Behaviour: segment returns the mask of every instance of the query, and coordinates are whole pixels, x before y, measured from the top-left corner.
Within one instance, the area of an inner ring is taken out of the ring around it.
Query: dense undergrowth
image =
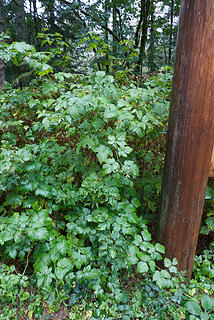
[[[34,62],[33,67],[37,68],[37,74],[21,88],[14,88],[10,85],[0,96],[0,141],[1,145],[0,162],[0,253],[1,257],[0,278],[0,319],[43,319],[44,310],[48,309],[50,313],[61,305],[68,309],[68,319],[213,319],[214,303],[214,284],[213,245],[196,258],[193,279],[187,287],[182,276],[177,273],[176,260],[164,260],[165,270],[158,269],[157,264],[164,254],[164,247],[154,241],[160,190],[171,82],[171,70],[166,68],[147,80],[141,89],[134,83],[119,85],[112,76],[99,71],[86,76],[64,72],[56,72],[34,59],[39,59],[35,52],[23,50],[23,45],[12,50],[13,59],[23,59]],[[206,233],[212,230],[212,225],[206,225]],[[47,312],[45,319],[51,319]]]

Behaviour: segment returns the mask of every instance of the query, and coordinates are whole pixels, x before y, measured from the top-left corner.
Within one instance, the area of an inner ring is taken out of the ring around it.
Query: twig
[[[22,275],[24,275],[28,266],[28,259],[31,252],[31,249],[27,255],[27,259],[25,267],[23,272]]]

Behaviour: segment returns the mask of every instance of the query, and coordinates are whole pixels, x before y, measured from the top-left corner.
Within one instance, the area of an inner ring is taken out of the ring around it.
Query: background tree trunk
[[[27,28],[25,18],[25,14],[24,1],[22,0],[17,0],[14,2],[15,6],[16,14],[15,23],[17,30],[17,36],[16,41],[23,41],[27,42]]]
[[[5,67],[4,62],[1,58],[0,60],[0,89],[5,89]],[[4,1],[0,0],[0,36],[3,32],[3,2]]]
[[[172,57],[172,46],[173,32],[173,28],[174,12],[174,0],[171,0],[170,13],[170,29],[169,44],[169,49],[168,58],[170,64]]]
[[[174,75],[172,96],[169,120],[168,138],[162,191],[161,208],[159,223],[158,240],[166,246],[166,256],[170,258],[176,257],[178,261],[178,270],[187,270],[188,279],[191,276],[204,202],[205,193],[209,171],[214,138],[214,109],[213,105],[214,97],[214,46],[210,44],[214,43],[214,0],[183,0],[181,7],[180,22]]]
[[[108,2],[109,1],[105,0],[105,28],[106,26],[105,33],[105,41],[108,45],[109,40],[108,31],[107,32],[109,18],[108,17]],[[108,54],[107,53],[105,58],[107,63],[106,66],[106,72],[109,73],[109,66],[108,62],[109,62]]]
[[[35,31],[36,37],[39,32],[40,27],[39,26],[38,14],[37,9],[37,1],[35,0],[33,0],[33,14],[35,29]]]
[[[154,60],[154,50],[155,52],[154,43],[154,18],[155,20],[154,13],[155,9],[153,3],[151,5],[150,22],[150,37],[149,41],[148,58],[148,62],[149,70],[150,72],[154,72],[156,68]]]
[[[50,0],[48,5],[49,17],[49,24],[51,32],[52,33],[54,33],[56,30],[55,17],[54,12],[55,0],[51,0],[51,2]]]
[[[141,33],[140,48],[138,63],[137,68],[137,73],[141,75],[142,73],[142,64],[145,51],[145,48],[147,39],[148,21],[150,6],[151,1],[149,0],[144,0],[140,2],[143,7],[143,17]]]
[[[117,34],[117,17],[116,4],[114,0],[113,3],[113,33],[116,34]],[[116,59],[117,49],[116,47],[117,45],[116,39],[113,36],[113,55]],[[116,65],[114,62],[113,69],[115,73],[116,70]]]

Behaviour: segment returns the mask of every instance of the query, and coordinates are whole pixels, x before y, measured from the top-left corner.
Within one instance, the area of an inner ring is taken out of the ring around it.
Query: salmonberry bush
[[[165,270],[159,269],[158,262],[163,259],[164,247],[153,240],[160,191],[171,83],[171,70],[166,68],[150,78],[140,87],[132,83],[128,85],[118,84],[113,77],[101,71],[83,74],[56,71],[47,64],[55,58],[52,52],[40,54],[31,46],[20,43],[5,46],[2,50],[5,61],[11,60],[19,66],[24,65],[31,78],[25,81],[22,73],[14,86],[7,84],[7,90],[0,94],[0,251],[2,263],[0,273],[0,308],[4,310],[3,319],[24,319],[23,311],[17,312],[17,303],[24,307],[28,319],[42,319],[42,301],[47,301],[50,309],[63,302],[65,306],[71,307],[70,319],[201,319],[211,319],[214,308],[213,287],[211,280],[214,271],[211,261],[208,267],[211,273],[196,277],[189,290],[183,283],[183,277],[177,273],[176,260],[164,260]],[[204,268],[205,259],[201,256],[196,263]],[[205,281],[204,285],[198,286],[199,281]],[[34,291],[42,292],[40,297]]]

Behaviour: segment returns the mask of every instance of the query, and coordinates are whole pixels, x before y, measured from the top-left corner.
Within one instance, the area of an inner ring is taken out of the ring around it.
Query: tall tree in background
[[[5,87],[5,67],[4,63],[2,59],[0,59],[0,89],[4,89]],[[2,34],[3,30],[3,0],[0,0],[0,35]]]
[[[142,72],[142,64],[145,51],[145,49],[147,38],[148,24],[149,12],[150,8],[151,0],[141,0],[141,7],[140,12],[141,10],[140,19],[138,25],[137,30],[139,30],[138,34],[136,34],[137,39],[140,44],[139,49],[140,49],[139,53],[139,57],[137,65],[137,70],[138,74],[141,74]]]
[[[56,30],[55,17],[55,0],[49,0],[44,2],[45,6],[45,8],[48,20],[48,25],[52,33],[53,31],[53,34]]]
[[[155,71],[156,67],[154,59],[155,49],[154,43],[155,41],[155,35],[154,37],[155,29],[154,31],[155,25],[154,27],[155,19],[155,7],[153,2],[151,3],[150,14],[150,22],[149,20],[150,26],[150,35],[149,39],[148,56],[148,67],[150,72],[151,72]]]
[[[13,1],[14,10],[15,14],[15,18],[16,34],[16,40],[19,41],[23,41],[28,42],[27,28],[26,23],[26,17],[25,6],[25,2],[22,0],[15,0],[17,1]]]
[[[174,0],[171,0],[170,9],[170,29],[169,44],[169,49],[168,60],[171,61],[172,55],[172,47],[173,31],[173,27],[174,11]]]
[[[33,16],[35,28],[35,35],[37,35],[40,31],[40,26],[38,14],[37,7],[37,0],[32,0],[33,6]]]

